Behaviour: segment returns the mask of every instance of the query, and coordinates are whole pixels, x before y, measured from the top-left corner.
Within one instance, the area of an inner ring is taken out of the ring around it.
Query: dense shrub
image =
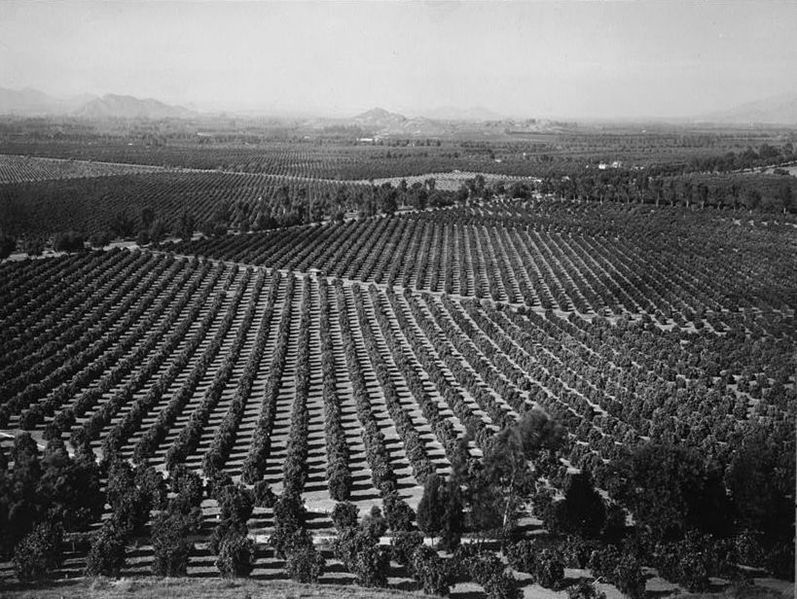
[[[179,464],[170,472],[169,481],[172,491],[178,494],[181,503],[191,507],[199,507],[204,497],[204,484],[201,477],[195,472],[190,470],[183,464]]]
[[[383,516],[379,506],[372,506],[370,512],[363,517],[360,523],[361,530],[367,535],[378,542],[381,537],[387,532],[387,522]]]
[[[108,231],[99,231],[92,233],[89,238],[89,242],[92,247],[100,249],[108,245],[112,240],[112,234]]]
[[[445,503],[444,488],[445,480],[434,473],[426,478],[423,494],[418,505],[417,517],[418,527],[426,534],[433,537],[437,536],[442,530],[442,526],[445,507]]]
[[[776,577],[788,580],[794,581],[795,577],[795,549],[793,544],[783,543],[776,543],[767,551],[765,563],[768,570]]]
[[[369,587],[386,587],[390,554],[387,549],[379,546],[378,539],[359,528],[348,528],[339,533],[333,544],[333,549],[336,557],[342,561],[346,567],[356,578],[357,584]]]
[[[521,599],[523,593],[514,577],[509,572],[503,572],[486,581],[483,585],[486,593],[487,599]]]
[[[428,547],[421,545],[414,550],[411,561],[413,577],[420,583],[425,594],[446,596],[449,592],[450,584],[450,577],[448,563],[439,556],[436,551]]]
[[[669,444],[647,443],[642,445],[625,459],[617,461],[614,472],[609,478],[608,492],[632,511],[638,525],[648,530],[655,540],[666,542],[681,539],[689,530],[696,530],[722,537],[728,535],[733,513],[732,505],[726,493],[721,473],[715,464],[706,462],[696,450]]]
[[[618,504],[611,502],[607,508],[606,513],[606,517],[601,535],[602,540],[607,543],[617,544],[621,543],[626,533],[627,525],[626,527],[627,514],[625,510]]]
[[[231,535],[246,536],[248,533],[248,528],[246,524],[229,518],[220,521],[213,531],[208,543],[208,548],[212,554],[218,555],[223,544],[226,538]]]
[[[293,580],[303,583],[315,583],[323,574],[326,564],[324,557],[316,550],[311,540],[307,542],[298,543],[292,549],[287,557],[285,567],[287,573]]]
[[[588,568],[596,578],[602,578],[606,580],[613,580],[617,568],[620,562],[622,556],[617,547],[610,545],[593,551],[589,559]]]
[[[561,583],[564,578],[564,564],[556,552],[551,549],[545,548],[538,554],[533,574],[537,582],[543,587],[558,590]]]
[[[208,480],[206,487],[206,493],[209,498],[219,500],[219,493],[224,489],[234,484],[231,475],[224,471],[214,471]]]
[[[733,497],[736,510],[737,529],[741,532],[740,546],[743,562],[762,565],[780,577],[794,579],[794,541],[795,527],[793,494],[795,486],[794,449],[795,440],[792,427],[785,426],[775,434],[760,424],[750,422],[742,433],[740,446],[734,451],[733,458],[726,473],[726,481]]]
[[[588,471],[569,476],[564,499],[553,504],[545,523],[547,528],[553,532],[559,532],[578,535],[587,538],[597,538],[602,531],[606,518],[606,508],[602,498],[595,489]]]
[[[386,517],[389,529],[395,532],[404,531],[412,531],[415,518],[415,513],[405,500],[400,498],[397,492],[388,493],[384,498],[383,503],[385,517]]]
[[[389,553],[386,549],[375,544],[371,544],[363,547],[355,554],[353,559],[348,566],[351,572],[355,575],[357,583],[362,586],[371,587],[386,587],[389,562]]]
[[[62,562],[62,544],[63,532],[60,526],[45,522],[39,524],[15,546],[12,559],[14,570],[18,579],[22,581],[31,581],[51,577]]]
[[[464,562],[472,579],[483,587],[489,599],[519,599],[522,593],[515,579],[508,573],[502,561],[496,555],[488,553],[475,556]]]
[[[221,488],[218,492],[216,497],[219,504],[222,519],[232,519],[238,522],[246,522],[253,512],[254,502],[252,492],[240,485],[228,485]]]
[[[401,531],[394,534],[391,540],[392,559],[408,568],[409,572],[412,573],[412,557],[415,550],[423,544],[423,534],[418,531]]]
[[[125,537],[112,520],[104,524],[93,540],[87,559],[85,574],[89,576],[118,576],[121,569],[125,563]]]
[[[609,579],[621,592],[627,595],[632,599],[641,599],[645,593],[646,579],[641,568],[641,563],[633,555],[625,554],[620,559],[612,575]]]
[[[766,554],[760,540],[761,534],[756,534],[746,531],[736,536],[735,541],[735,550],[738,556],[739,564],[750,567],[763,567],[766,559]]]
[[[219,550],[218,556],[215,563],[217,568],[223,577],[227,578],[248,576],[254,567],[255,557],[254,545],[253,541],[246,536],[238,531],[231,531],[226,534],[221,543]]]
[[[10,236],[4,235],[0,235],[0,260],[4,259],[13,253],[16,248],[16,239]]]
[[[158,515],[153,523],[152,534],[153,558],[152,573],[157,576],[186,576],[189,555],[193,548],[193,544],[189,539],[189,534],[196,528],[196,523],[180,513],[165,512]]]
[[[447,551],[453,551],[459,546],[465,525],[464,501],[460,487],[458,482],[452,479],[448,481],[444,489],[444,506],[439,545],[440,548]]]
[[[506,555],[509,565],[516,570],[527,573],[531,573],[535,570],[537,553],[541,550],[539,543],[533,540],[528,539],[519,541],[510,545],[506,549]]]
[[[514,569],[531,574],[535,582],[546,588],[557,589],[564,577],[564,563],[558,550],[551,547],[546,547],[534,540],[522,540],[508,547],[506,551],[508,562]]]
[[[266,480],[262,480],[254,485],[254,497],[255,507],[273,508],[277,500],[277,497]]]
[[[734,543],[729,540],[718,540],[708,535],[689,534],[684,540],[673,543],[657,545],[653,552],[654,565],[663,577],[681,585],[691,592],[706,591],[710,586],[709,577],[714,576],[732,578],[735,574],[737,559]]]
[[[601,548],[602,544],[598,541],[586,541],[578,537],[570,537],[564,539],[562,543],[558,546],[559,553],[566,567],[583,569],[588,567],[589,562],[592,552]]]
[[[274,531],[269,540],[277,556],[284,559],[290,551],[295,540],[295,535],[305,533],[304,527],[306,519],[306,511],[303,503],[300,498],[283,495],[276,503],[274,507]]]
[[[592,583],[582,579],[577,583],[566,588],[568,599],[606,599],[605,593],[597,591]]]
[[[152,504],[152,498],[148,490],[141,486],[142,477],[138,477],[133,469],[127,462],[116,460],[110,466],[106,488],[107,498],[112,510],[115,524],[125,536],[141,532],[149,517]]]
[[[0,555],[4,558],[10,557],[13,548],[39,524],[49,521],[68,532],[86,530],[91,523],[97,520],[102,512],[104,497],[100,490],[100,472],[91,452],[79,446],[74,457],[70,457],[61,438],[50,438],[42,454],[29,433],[24,432],[15,437],[10,459],[3,453],[0,462],[13,462],[13,467],[0,469]]]
[[[358,508],[353,504],[349,502],[338,502],[333,509],[331,516],[333,524],[338,532],[357,526],[359,515]]]
[[[54,249],[57,251],[71,252],[80,251],[85,248],[85,240],[82,235],[73,231],[69,231],[69,232],[57,234],[54,241]]]
[[[152,466],[141,465],[135,469],[135,483],[142,492],[152,510],[163,510],[167,508],[168,500],[168,488],[161,472]]]

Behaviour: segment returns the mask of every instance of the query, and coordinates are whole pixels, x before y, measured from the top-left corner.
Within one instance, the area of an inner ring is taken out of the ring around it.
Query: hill
[[[398,113],[392,112],[378,107],[343,121],[346,126],[356,126],[370,135],[389,136],[409,136],[422,137],[427,136],[432,137],[453,134],[464,125],[473,126],[474,121],[466,119],[429,118],[424,116],[410,118]]]
[[[100,98],[91,100],[76,111],[75,116],[94,119],[117,118],[144,118],[149,119],[184,118],[192,116],[194,113],[188,109],[180,106],[169,105],[154,99],[140,99],[132,96],[108,94]]]
[[[185,118],[193,116],[195,112],[181,106],[170,105],[154,99],[141,99],[133,96],[108,94],[100,98],[87,94],[66,98],[55,97],[38,90],[28,88],[20,90],[0,88],[0,114],[24,116],[35,116],[50,115],[57,116],[70,115],[88,119],[133,118],[158,119],[169,118]]]
[[[797,94],[777,96],[743,104],[727,110],[710,113],[702,116],[700,120],[722,123],[745,124],[755,123],[764,124],[797,125]]]
[[[390,112],[382,108],[378,107],[356,116],[351,119],[352,124],[355,124],[367,129],[379,130],[384,129],[391,129],[402,126],[408,119],[404,116],[400,114]]]
[[[49,114],[64,114],[72,111],[84,103],[93,99],[93,96],[80,96],[69,98],[56,98],[38,90],[28,88],[21,90],[16,90],[0,88],[0,114],[10,114],[26,116]]]

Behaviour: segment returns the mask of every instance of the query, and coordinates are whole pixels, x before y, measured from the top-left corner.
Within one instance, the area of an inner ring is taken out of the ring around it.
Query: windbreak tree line
[[[196,231],[208,237],[223,236],[230,232],[264,231],[327,221],[339,222],[352,215],[363,218],[394,214],[399,208],[425,209],[452,205],[455,192],[436,189],[432,181],[395,186],[390,182],[374,184],[363,181],[341,182],[318,179],[300,179],[266,175],[202,172],[160,172],[129,174],[99,178],[52,180],[0,184],[0,220],[3,224],[3,233],[14,239],[41,240],[72,230],[98,248],[113,239],[135,239],[140,245],[157,244],[171,236],[189,241]]]

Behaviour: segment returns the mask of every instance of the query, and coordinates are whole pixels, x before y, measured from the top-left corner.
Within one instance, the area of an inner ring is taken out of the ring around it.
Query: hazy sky
[[[795,90],[797,86],[797,2],[502,2],[324,2],[116,2],[0,0],[0,87],[33,87],[56,95],[122,93],[205,107],[254,108],[349,114],[377,106],[414,115],[439,106],[481,106],[505,115],[590,117],[689,116]]]

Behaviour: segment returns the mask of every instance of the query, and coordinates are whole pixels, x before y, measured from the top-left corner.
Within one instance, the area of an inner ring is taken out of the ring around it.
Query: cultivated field
[[[362,183],[342,184],[283,176],[208,172],[170,171],[160,169],[155,172],[127,174],[111,173],[102,177],[84,175],[66,180],[55,177],[34,182],[17,182],[0,185],[0,211],[9,233],[52,234],[59,231],[74,230],[92,233],[108,230],[115,217],[121,214],[136,220],[143,208],[148,208],[169,225],[178,221],[183,212],[191,214],[198,224],[209,221],[224,207],[226,223],[231,228],[248,230],[259,223],[258,219],[284,219],[297,218],[298,222],[320,219],[325,213],[308,219],[308,205],[330,202],[342,192],[341,208],[345,209],[348,198]]]
[[[332,541],[340,531],[331,514],[338,503],[350,500],[362,514],[397,497],[419,513],[425,485],[435,478],[466,480],[535,409],[562,426],[562,439],[532,458],[537,487],[517,506],[519,531],[538,539],[567,537],[551,528],[550,502],[566,496],[574,474],[588,471],[609,506],[618,507],[624,532],[639,505],[621,504],[617,467],[642,446],[668,446],[712,465],[705,477],[738,486],[739,450],[754,436],[773,449],[765,470],[793,481],[792,456],[774,448],[792,443],[797,405],[794,375],[797,364],[797,233],[791,215],[701,207],[599,200],[594,196],[540,189],[541,181],[466,173],[448,190],[427,181],[436,164],[410,147],[403,165],[419,176],[399,192],[400,181],[333,181],[333,174],[356,175],[369,169],[385,150],[355,146],[337,154],[317,145],[297,154],[295,145],[274,144],[254,172],[203,171],[224,152],[241,159],[249,150],[202,150],[193,155],[166,148],[148,153],[130,146],[53,146],[48,154],[119,160],[117,165],[45,158],[5,157],[0,165],[3,232],[34,236],[70,230],[97,234],[121,214],[138,216],[145,207],[165,221],[216,222],[220,229],[179,242],[71,253],[55,258],[0,263],[0,445],[10,449],[17,431],[29,431],[40,444],[63,442],[73,456],[91,450],[102,465],[101,484],[110,487],[109,465],[127,463],[175,478],[182,467],[200,474],[209,487],[220,479],[283,497],[301,497],[308,511],[306,527],[328,564],[320,582],[361,582]],[[243,525],[256,544],[254,578],[288,579],[286,557],[266,542],[280,527],[279,503],[260,501]],[[198,576],[216,575],[213,533],[228,516],[215,491],[201,492],[186,573]],[[93,540],[120,512],[108,488],[107,501],[85,534],[72,537],[58,576],[78,576],[84,571]],[[156,561],[155,520],[149,514],[125,546],[124,577],[148,574]],[[527,596],[556,596],[536,583],[547,579],[522,573],[523,558],[503,549]],[[394,555],[386,570],[390,587],[416,589],[412,571]],[[565,581],[590,576],[586,563],[601,565],[589,554],[569,561]],[[662,558],[656,564],[664,578],[688,588],[686,575]],[[675,588],[647,570],[649,592]],[[454,587],[463,597],[488,587],[460,581]],[[20,477],[16,448],[2,470]],[[14,563],[4,562],[0,574],[7,583],[15,577]],[[630,170],[640,195],[648,190]],[[676,542],[662,532],[665,549]],[[734,528],[734,542],[748,538]],[[694,587],[708,586],[708,573]],[[468,540],[482,538],[474,527]],[[556,179],[564,187],[576,179]]]
[[[47,180],[98,177],[138,173],[150,173],[162,170],[158,167],[144,165],[109,163],[63,159],[26,156],[2,155],[0,159],[0,184],[41,181]]]
[[[1,427],[45,432],[79,444],[87,439],[100,456],[116,455],[166,471],[179,462],[199,471],[222,470],[249,484],[265,479],[276,493],[297,485],[322,530],[335,499],[349,497],[363,509],[379,501],[379,485],[390,479],[415,507],[428,473],[449,474],[452,452],[467,433],[472,454],[478,456],[493,434],[535,405],[568,426],[568,463],[595,469],[641,439],[674,437],[726,461],[740,426],[751,419],[776,427],[794,419],[795,293],[794,235],[775,227],[725,226],[723,248],[684,236],[678,247],[655,240],[671,233],[665,227],[653,236],[577,232],[596,228],[591,208],[497,204],[451,213],[400,217],[184,245],[178,251],[212,257],[175,257],[163,252],[117,250],[3,265],[3,327]],[[249,526],[254,534],[268,534],[271,512],[258,507]],[[306,464],[304,477],[287,480],[283,464],[293,459]],[[345,489],[333,475],[332,458],[350,472]],[[775,265],[761,259],[776,244],[784,257]],[[204,557],[196,554],[188,571],[201,571]],[[711,225],[694,216],[694,236]],[[758,339],[754,345],[738,344],[739,335]],[[205,518],[214,518],[213,502],[206,502]],[[652,222],[672,215],[643,215]],[[147,563],[133,561],[131,573]]]

